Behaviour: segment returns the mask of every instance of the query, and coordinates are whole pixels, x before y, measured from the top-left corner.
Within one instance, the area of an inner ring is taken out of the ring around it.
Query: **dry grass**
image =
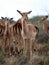
[[[33,57],[32,57],[32,61],[30,61],[30,59],[29,59],[29,52],[28,55],[26,55],[25,56],[22,54],[22,55],[12,55],[12,56],[4,55],[2,52],[1,49],[0,49],[0,65],[49,65],[49,42],[47,43],[47,38],[49,38],[47,36],[43,35],[43,36],[39,35],[39,39],[37,45],[35,46],[36,51],[33,52]],[[1,44],[2,44],[0,40],[0,48],[1,48]],[[32,64],[29,63],[32,62]],[[1,39],[0,39],[1,40]],[[44,41],[43,40],[44,40]],[[46,41],[45,40],[46,40]],[[23,51],[23,50],[22,50]]]

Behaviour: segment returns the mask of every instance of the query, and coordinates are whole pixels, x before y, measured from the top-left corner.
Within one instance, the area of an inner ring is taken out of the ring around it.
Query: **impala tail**
[[[37,31],[38,33],[39,31],[39,29],[36,25],[35,27]]]

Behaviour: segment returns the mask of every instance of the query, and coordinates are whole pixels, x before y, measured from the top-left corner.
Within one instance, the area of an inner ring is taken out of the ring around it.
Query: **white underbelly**
[[[38,33],[35,32],[31,34],[25,34],[22,32],[21,34],[23,38],[24,39],[28,39],[35,40],[36,34]]]

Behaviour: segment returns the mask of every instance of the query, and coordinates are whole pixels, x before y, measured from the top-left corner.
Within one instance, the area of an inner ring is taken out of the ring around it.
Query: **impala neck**
[[[43,31],[44,29],[47,33],[48,26],[45,22],[43,25]]]
[[[9,28],[9,23],[7,22],[5,22],[5,28],[7,32]]]
[[[23,35],[27,35],[27,30],[28,32],[27,25],[27,21],[22,19],[22,27]]]

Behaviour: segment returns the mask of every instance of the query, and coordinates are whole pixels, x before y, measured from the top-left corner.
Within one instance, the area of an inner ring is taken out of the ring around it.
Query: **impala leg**
[[[26,56],[27,50],[27,40],[25,38],[24,43],[24,47],[25,45],[24,50],[24,52]]]
[[[9,53],[11,56],[11,38],[9,38]]]
[[[32,40],[30,40],[30,60],[32,60]]]
[[[32,57],[33,53],[32,52],[32,40],[30,38],[29,42],[29,46],[30,58],[29,64],[32,65]]]
[[[11,39],[13,42],[13,51],[16,55],[16,38],[13,34],[12,36],[12,39]]]
[[[16,55],[16,39],[14,37],[13,42],[13,51]]]
[[[23,54],[25,55],[26,54],[25,45],[25,39],[23,39],[23,50],[24,48]]]
[[[16,53],[15,50],[16,47],[15,44],[16,39],[14,33],[15,35],[15,31],[13,27],[11,29],[11,41],[13,41],[13,52]]]
[[[28,39],[26,39],[26,48],[27,56],[30,52],[30,40]]]
[[[5,48],[6,36],[3,36],[2,44],[3,42],[2,46],[2,50],[4,54],[5,52]]]

